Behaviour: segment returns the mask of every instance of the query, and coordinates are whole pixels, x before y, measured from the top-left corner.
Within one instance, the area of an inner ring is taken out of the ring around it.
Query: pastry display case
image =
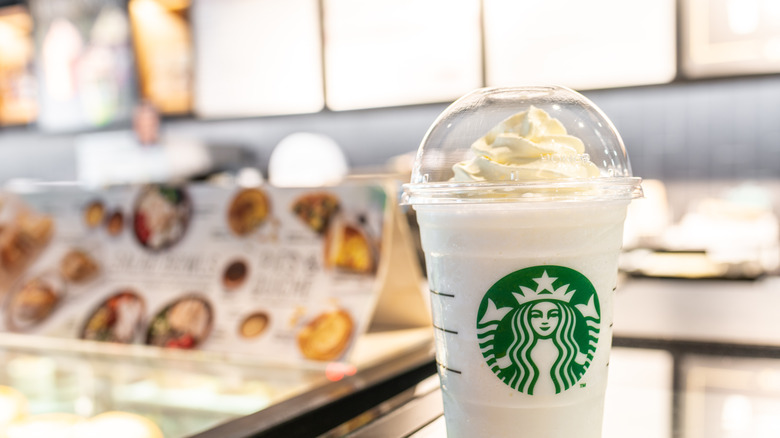
[[[7,334],[0,337],[0,361],[4,365],[0,374],[0,429],[12,436],[31,436],[48,422],[47,430],[72,431],[70,421],[88,423],[100,417],[125,415],[137,422],[148,421],[166,438],[193,436],[250,436],[318,409],[338,407],[342,419],[357,413],[358,405],[344,405],[343,400],[370,393],[373,398],[395,395],[393,386],[375,393],[367,390],[410,373],[433,372],[431,333],[426,329],[409,330],[370,334],[359,340],[352,363],[335,362],[309,367],[262,366],[244,357],[197,351],[186,351],[77,340],[63,340]],[[53,426],[52,418],[62,419]]]

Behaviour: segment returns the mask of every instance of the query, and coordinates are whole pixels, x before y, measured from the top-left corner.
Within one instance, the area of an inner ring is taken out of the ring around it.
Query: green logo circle
[[[500,279],[484,295],[477,314],[477,330],[479,346],[488,366],[504,383],[520,392],[531,395],[542,392],[560,393],[572,387],[581,379],[595,355],[601,322],[601,311],[597,293],[588,278],[579,272],[563,266],[542,265],[518,270]]]

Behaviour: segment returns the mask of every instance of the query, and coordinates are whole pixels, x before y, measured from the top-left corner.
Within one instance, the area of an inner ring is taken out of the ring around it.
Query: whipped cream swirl
[[[569,178],[585,178],[598,177],[601,173],[584,152],[584,144],[579,138],[569,135],[562,123],[541,109],[532,106],[527,110],[509,117],[490,130],[487,134],[473,143],[470,148],[475,153],[475,158],[458,163],[453,166],[454,176],[452,181],[459,182],[502,181],[524,181]]]

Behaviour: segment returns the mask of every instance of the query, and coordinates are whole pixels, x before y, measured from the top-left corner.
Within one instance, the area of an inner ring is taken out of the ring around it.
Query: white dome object
[[[247,167],[239,170],[235,178],[236,184],[242,187],[260,187],[263,183],[263,177],[260,171],[254,168]]]
[[[271,155],[269,163],[269,180],[272,185],[280,187],[315,187],[336,184],[348,174],[348,166],[346,158],[342,150],[332,138],[319,134],[301,132],[292,134],[286,137],[276,146]]]

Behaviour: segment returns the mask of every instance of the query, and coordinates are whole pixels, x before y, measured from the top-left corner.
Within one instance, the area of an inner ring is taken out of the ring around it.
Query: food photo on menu
[[[247,261],[242,259],[234,259],[229,262],[223,271],[222,284],[225,290],[232,291],[237,289],[244,285],[249,273],[249,269]]]
[[[331,224],[325,236],[324,254],[326,266],[357,273],[370,274],[374,272],[377,267],[378,257],[377,249],[374,241],[368,234],[366,229],[361,226],[359,222],[348,222],[338,217]]]
[[[111,296],[99,305],[88,317],[81,331],[81,339],[122,343],[134,343],[141,329],[145,312],[145,304],[142,298],[135,292],[131,290],[123,290]]]
[[[254,312],[244,318],[241,322],[239,328],[239,332],[242,337],[248,339],[256,338],[265,333],[269,326],[270,322],[270,317],[268,313],[262,311],[258,312]]]
[[[344,271],[369,274],[374,272],[378,263],[378,245],[368,229],[366,216],[345,211],[337,194],[325,191],[314,191],[302,194],[293,201],[291,210],[300,221],[312,230],[323,237],[323,256],[326,267],[339,269]]]
[[[21,287],[11,292],[6,307],[6,326],[11,330],[17,332],[26,332],[48,319],[61,300],[65,292],[63,282],[52,272],[21,281]]]
[[[97,276],[100,271],[99,262],[85,250],[74,248],[67,252],[60,261],[59,270],[61,277],[67,281],[76,284],[84,284],[89,282]]]
[[[300,351],[306,358],[318,361],[330,361],[339,359],[345,351],[352,340],[354,325],[353,319],[348,312],[342,309],[337,309],[319,314],[308,322],[297,334],[297,341]]]
[[[297,198],[292,205],[292,210],[298,217],[301,220],[314,231],[321,234],[327,230],[331,220],[339,211],[341,207],[339,199],[335,194],[323,191],[317,191],[304,194]]]
[[[159,185],[149,185],[142,189],[136,201],[133,214],[133,228],[135,237],[141,245],[151,251],[158,251],[166,249],[174,245],[183,238],[188,228],[192,213],[192,208],[191,200],[183,188]]]
[[[33,263],[40,254],[48,245],[55,231],[55,221],[50,216],[38,213],[25,206],[22,201],[9,195],[0,195],[0,238],[0,287],[7,288],[27,267]]]
[[[227,214],[227,222],[232,232],[239,236],[246,236],[254,231],[264,223],[268,217],[271,209],[270,202],[265,192],[258,188],[247,188],[239,191],[235,196],[231,202]]]
[[[195,295],[191,295],[179,299],[165,307],[154,316],[149,325],[146,335],[146,344],[170,348],[189,349],[195,348],[207,338],[212,328],[212,306],[205,298]]]

